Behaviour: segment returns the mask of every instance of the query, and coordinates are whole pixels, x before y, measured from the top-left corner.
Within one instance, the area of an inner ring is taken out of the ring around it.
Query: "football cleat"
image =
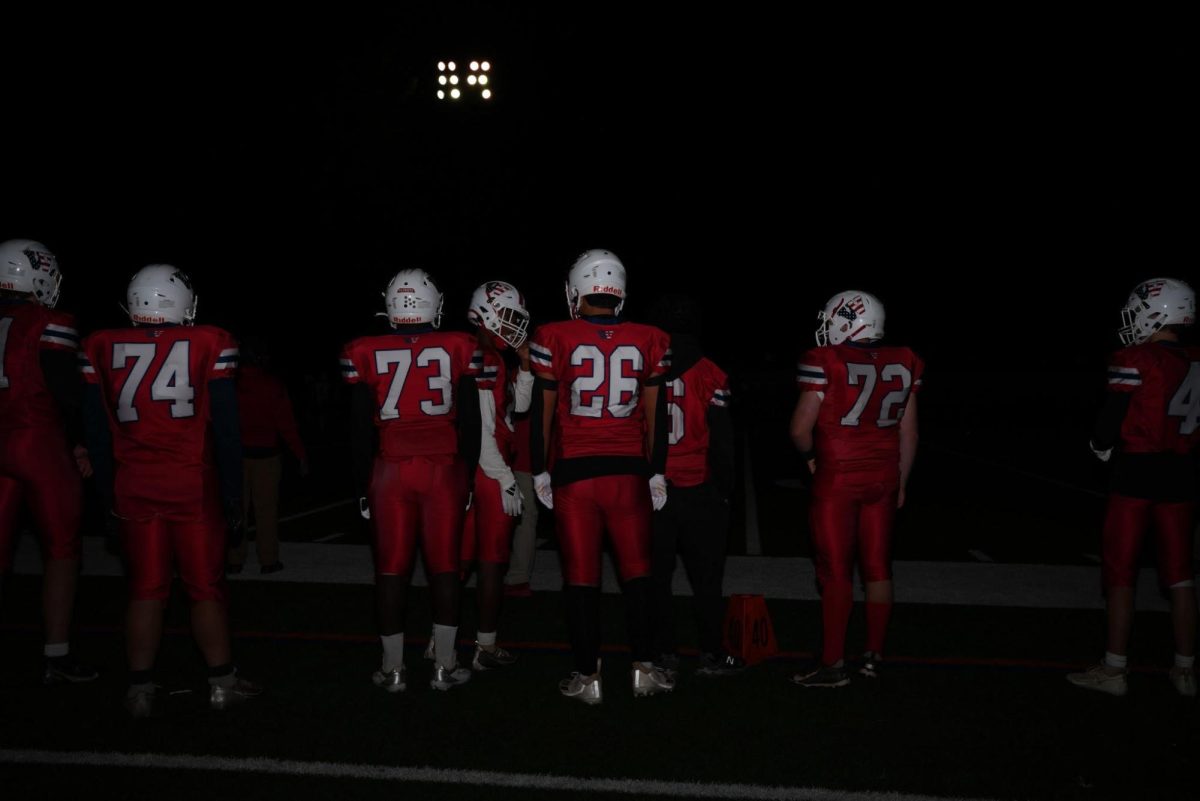
[[[1128,690],[1126,670],[1110,667],[1104,663],[1100,663],[1081,673],[1072,673],[1067,675],[1067,680],[1076,686],[1117,696],[1124,696]]]
[[[235,681],[229,686],[211,685],[210,690],[210,707],[216,710],[225,710],[232,706],[241,704],[256,698],[263,693],[263,686],[240,677],[235,677]]]
[[[814,688],[838,688],[846,686],[851,682],[844,667],[819,665],[814,668],[804,672],[794,674],[791,681],[800,686]]]
[[[869,678],[878,678],[880,671],[882,659],[881,655],[875,652],[869,651],[864,653],[858,669],[858,673],[863,676]]]
[[[99,674],[95,668],[79,661],[70,655],[59,657],[48,657],[44,659],[43,684],[48,685],[53,685],[65,683],[80,683],[93,681],[98,678]]]
[[[673,680],[677,679],[680,665],[680,659],[678,655],[674,653],[662,653],[654,660],[654,664],[661,669]]]
[[[599,672],[590,676],[586,676],[576,671],[567,679],[562,680],[559,684],[560,693],[566,697],[573,698],[589,705],[596,705],[602,703],[602,688]]]
[[[700,656],[700,667],[696,670],[698,676],[717,677],[735,675],[743,671],[747,666],[743,659],[727,654],[720,655],[705,653]]]
[[[372,677],[372,680],[375,685],[390,693],[398,693],[406,690],[406,673],[404,665],[398,667],[387,671],[381,670],[375,672]]]
[[[675,681],[666,670],[651,663],[644,663],[635,662],[631,673],[633,693],[635,697],[641,697],[670,692],[675,688]]]
[[[518,659],[514,655],[497,645],[490,652],[477,642],[472,662],[472,668],[477,671],[482,671],[509,666],[515,663]]]
[[[1196,680],[1194,671],[1190,668],[1173,667],[1170,672],[1170,679],[1175,689],[1181,696],[1189,698],[1196,696]]]
[[[445,668],[439,664],[435,666],[433,677],[430,683],[431,688],[442,691],[446,691],[453,687],[467,683],[471,677],[471,670],[461,667]]]
[[[137,687],[131,686],[126,694],[123,704],[128,713],[135,719],[145,719],[159,717],[163,714],[163,694],[159,685],[141,685]]]

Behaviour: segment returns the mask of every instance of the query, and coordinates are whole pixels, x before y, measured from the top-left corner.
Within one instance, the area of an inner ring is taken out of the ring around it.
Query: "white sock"
[[[391,635],[384,635],[380,637],[383,648],[382,671],[386,673],[399,668],[403,666],[404,658],[404,632]]]
[[[1194,655],[1192,656],[1184,656],[1176,652],[1174,657],[1175,663],[1175,667],[1183,669],[1192,669],[1194,665],[1195,659]]]
[[[1123,670],[1127,668],[1127,656],[1123,655],[1115,654],[1111,652],[1105,652],[1104,664],[1109,667]]]
[[[435,652],[437,664],[447,670],[453,670],[457,665],[456,652],[456,644],[457,626],[447,626],[435,623],[433,627],[434,632]]]
[[[493,631],[489,633],[477,632],[476,640],[478,644],[486,649],[491,649],[495,647],[497,633]]]
[[[44,649],[44,656],[48,658],[60,658],[69,655],[69,643],[63,643],[45,644]]]

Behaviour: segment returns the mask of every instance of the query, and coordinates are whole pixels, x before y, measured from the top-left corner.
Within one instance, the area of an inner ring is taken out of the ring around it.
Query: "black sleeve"
[[[97,490],[100,495],[106,514],[112,509],[114,496],[113,477],[112,437],[99,386],[94,384],[85,385],[83,401],[84,439],[92,466]]]
[[[1122,392],[1107,392],[1104,402],[1097,416],[1092,438],[1092,443],[1095,448],[1102,451],[1114,447],[1119,440],[1121,426],[1131,401],[1132,396],[1128,393]]]
[[[369,486],[377,444],[377,429],[374,421],[375,413],[375,397],[370,387],[365,382],[352,385],[351,394],[351,474],[355,492],[358,497],[365,497]]]
[[[242,506],[243,480],[242,450],[236,388],[236,383],[231,377],[208,381],[211,410],[211,423],[214,439],[214,452],[218,473],[222,504],[227,516],[231,514],[240,518]]]
[[[65,426],[69,445],[74,446],[82,443],[84,437],[82,411],[83,399],[83,384],[79,372],[78,358],[75,352],[60,350],[42,350],[39,357],[40,365],[47,386],[58,407]]]
[[[709,429],[709,438],[708,461],[712,485],[721,497],[727,499],[731,497],[734,488],[735,472],[734,434],[731,416],[727,408],[710,405],[706,416]]]
[[[660,387],[657,397],[657,403],[654,412],[655,417],[654,436],[650,458],[650,467],[652,474],[665,474],[669,443],[669,429],[670,425],[668,412],[667,393],[665,387]]]
[[[546,445],[543,432],[545,415],[549,413],[544,407],[544,392],[549,391],[557,392],[558,386],[556,382],[539,377],[535,377],[530,413],[530,453],[532,474],[537,475],[546,471]]]
[[[476,469],[479,460],[482,437],[482,427],[479,394],[476,378],[472,375],[461,378],[457,390],[457,419],[459,452],[467,467],[469,479],[473,484]]]

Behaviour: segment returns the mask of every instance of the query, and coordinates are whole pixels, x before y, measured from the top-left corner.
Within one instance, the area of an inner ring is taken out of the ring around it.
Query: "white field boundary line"
[[[632,795],[692,798],[821,801],[972,801],[965,799],[887,792],[842,791],[833,789],[742,784],[716,784],[623,778],[586,778],[546,774],[509,773],[505,772],[271,759],[141,753],[0,749],[0,764],[144,769],[189,770],[231,773],[253,773],[322,778],[348,778],[394,782],[517,788],[525,790],[619,793]]]

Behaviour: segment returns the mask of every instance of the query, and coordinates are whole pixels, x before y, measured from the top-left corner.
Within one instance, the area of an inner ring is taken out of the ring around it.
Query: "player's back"
[[[798,380],[803,390],[824,392],[816,429],[817,462],[835,463],[842,470],[868,470],[899,465],[899,425],[911,394],[920,388],[924,364],[909,347],[861,343],[843,343],[813,348],[802,357],[798,369]]]
[[[41,354],[47,351],[61,351],[72,353],[78,349],[78,334],[72,317],[66,313],[55,311],[33,302],[0,300],[0,435],[23,429],[61,428],[62,424],[60,413],[44,377],[41,365]]]
[[[552,376],[558,387],[556,415],[559,435],[557,456],[568,459],[592,456],[645,456],[645,413],[641,399],[641,386],[649,380],[662,376],[670,366],[669,336],[653,326],[604,318],[597,320],[585,318],[548,324],[538,329],[531,342],[531,357],[537,373]]]
[[[1124,348],[1113,354],[1109,371],[1109,390],[1130,393],[1129,407],[1122,422],[1120,441],[1120,449],[1127,453],[1147,453],[1170,452],[1184,455],[1200,444],[1200,347],[1164,342],[1149,342]]]
[[[458,448],[456,392],[461,379],[478,373],[482,367],[482,357],[472,336],[464,333],[433,331],[416,333],[400,332],[356,339],[347,345],[342,356],[343,375],[349,384],[366,383],[376,400],[375,421],[379,431],[379,455],[385,459],[457,454]]]
[[[702,357],[681,375],[665,384],[670,428],[668,435],[667,477],[674,486],[694,486],[707,480],[709,438],[708,411],[711,406],[727,407],[730,397],[727,378],[724,372],[707,358]]]
[[[118,502],[130,515],[166,509],[192,508],[216,499],[216,474],[210,430],[211,413],[209,381],[233,377],[237,363],[237,347],[232,337],[220,328],[200,325],[125,328],[99,331],[85,338],[80,361],[87,382],[98,385],[110,425],[116,469],[115,486]]]

